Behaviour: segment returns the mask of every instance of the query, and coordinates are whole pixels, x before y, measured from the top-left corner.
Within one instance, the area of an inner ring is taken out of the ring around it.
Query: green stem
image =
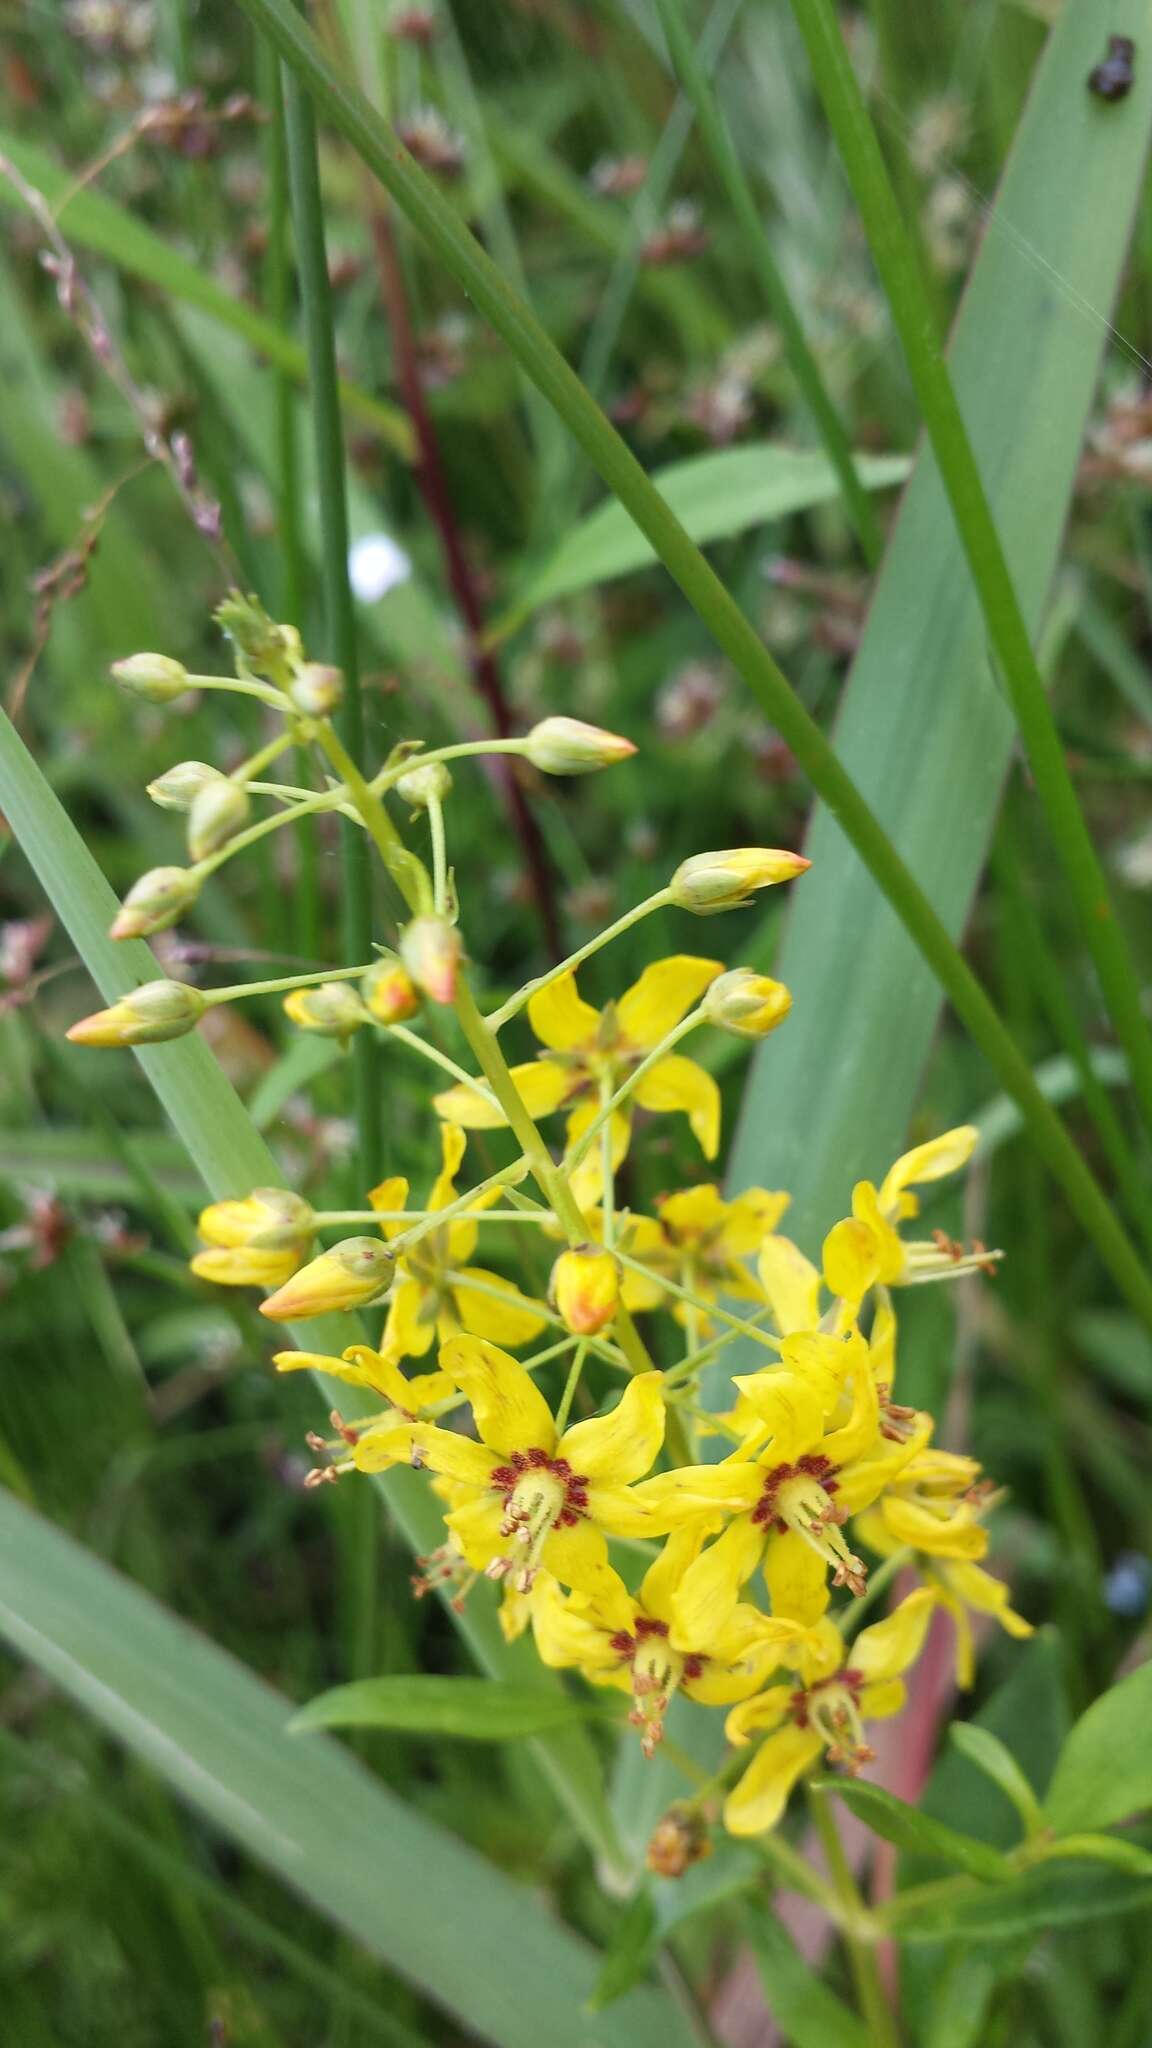
[[[273,686],[252,680],[195,673],[186,673],[186,684],[189,689],[204,690],[217,690],[252,697],[284,713],[291,712],[291,706],[282,692]]]
[[[397,1040],[433,1063],[483,1099],[491,1099],[490,1092],[478,1081],[439,1048],[402,1025],[396,1024],[378,1027],[390,1038]]]
[[[626,1102],[646,1075],[686,1037],[706,1020],[702,1011],[696,1008],[645,1055],[644,1059],[633,1069],[615,1092],[608,1097],[567,1158],[567,1169],[570,1173],[578,1166],[591,1149],[603,1127],[608,1126],[615,1111]]]
[[[870,116],[853,70],[831,0],[792,0],[815,80],[836,140],[887,295],[939,470],[1029,762],[1037,794],[1120,1042],[1128,1055],[1131,1074],[1147,1126],[1152,1131],[1152,1036],[1144,1014],[1140,985],[1110,897],[1106,876],[1084,819],[1001,540],[937,332],[932,303],[914,244],[906,228]]]
[[[661,1287],[692,1310],[722,1322],[737,1336],[749,1338],[772,1351],[774,1365],[779,1363],[780,1341],[759,1328],[752,1322],[724,1309],[718,1301],[705,1302],[685,1287],[662,1273],[654,1276],[650,1267],[618,1249],[615,1254],[620,1263],[648,1279],[656,1277]],[[684,1378],[690,1360],[686,1358],[670,1369],[669,1377]],[[703,1351],[693,1354],[693,1360],[703,1360]],[[691,1369],[697,1370],[694,1361]]]
[[[876,816],[752,626],[567,362],[440,193],[355,90],[338,79],[316,38],[285,0],[238,0],[316,97],[335,128],[345,136],[534,379],[631,516],[744,680],[897,913],[967,1029],[1016,1103],[1037,1149],[1124,1295],[1152,1326],[1152,1279],[1092,1173],[1081,1157],[983,988]]]
[[[507,1304],[509,1298],[506,1290],[479,1280],[474,1274],[445,1269],[442,1275],[445,1285],[450,1288],[459,1287],[481,1295],[498,1303]],[[590,1350],[618,1370],[629,1370],[624,1357],[608,1340],[602,1337],[590,1337],[582,1340]],[[521,1299],[542,1322],[559,1331],[567,1329],[563,1319],[545,1303],[525,1294]]]
[[[314,986],[329,981],[343,981],[365,975],[372,963],[340,968],[322,968],[297,975],[263,981],[229,985],[201,992],[207,1005],[213,1006],[227,1002],[261,995],[285,992],[298,988]]]
[[[783,341],[787,360],[838,477],[847,512],[868,565],[875,568],[882,552],[882,536],[869,495],[858,477],[850,438],[805,336],[803,325],[772,253],[759,208],[710,81],[687,26],[683,0],[655,0],[679,84],[694,107],[698,130],[724,187],[743,236],[745,248]]]
[[[522,1010],[533,997],[563,975],[573,972],[582,962],[643,919],[672,900],[670,889],[664,888],[642,901],[545,973],[528,982],[497,1010],[489,1014],[485,1020],[491,1030],[498,1031]]]
[[[842,1910],[840,1921],[841,1933],[847,1951],[861,2009],[874,2048],[900,2048],[895,2023],[885,1995],[873,1942],[861,1931],[870,1918],[850,1868],[829,1799],[817,1793],[809,1797],[810,1809]]]
[[[195,872],[204,879],[214,872],[231,858],[276,831],[316,812],[333,808],[333,794],[325,791],[308,798],[293,807],[267,817],[234,836],[218,851],[195,864]],[[367,942],[362,950],[367,950]]]
[[[588,1350],[588,1344],[586,1340],[579,1343],[565,1384],[555,1419],[555,1426],[557,1438],[561,1437],[566,1427],[573,1401],[582,1373]]]
[[[436,911],[442,916],[447,915],[448,907],[448,871],[443,806],[438,798],[432,796],[427,803],[427,808],[433,855],[433,898]]]
[[[320,518],[325,637],[345,681],[339,719],[340,739],[352,760],[358,762],[363,752],[363,722],[356,625],[348,574],[348,534],[342,422],[314,114],[311,101],[295,74],[285,78],[285,110],[289,181],[309,375],[309,393],[315,442]],[[360,1186],[369,1188],[381,1177],[383,1144],[381,1074],[377,1045],[371,1033],[357,1033],[353,1047]],[[372,915],[370,855],[362,835],[347,821],[341,826],[342,934],[345,959],[358,960],[371,951]]]

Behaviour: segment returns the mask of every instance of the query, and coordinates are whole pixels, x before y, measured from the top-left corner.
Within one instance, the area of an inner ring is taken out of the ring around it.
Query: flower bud
[[[195,861],[202,860],[227,844],[242,828],[247,820],[250,807],[246,791],[238,784],[225,776],[216,781],[210,781],[197,792],[189,808],[187,842],[190,856]]]
[[[295,709],[307,716],[318,717],[326,716],[341,703],[344,692],[344,679],[342,671],[337,667],[308,661],[299,666],[294,672],[288,684],[288,695]]]
[[[347,1239],[307,1264],[261,1306],[261,1312],[270,1319],[280,1321],[309,1318],[334,1310],[345,1310],[364,1305],[387,1289],[394,1267],[394,1258],[384,1243],[377,1238],[359,1237]]]
[[[599,1245],[582,1245],[563,1252],[553,1266],[550,1283],[550,1295],[567,1329],[574,1334],[582,1337],[594,1335],[609,1325],[617,1313],[620,1301],[620,1268],[612,1253]]]
[[[812,864],[792,851],[751,847],[710,852],[691,857],[676,870],[668,887],[671,898],[680,907],[705,916],[745,904],[756,890],[795,878]]]
[[[110,936],[118,940],[147,936],[170,927],[195,901],[199,892],[199,879],[193,872],[179,867],[160,867],[147,872],[133,884],[110,928]]]
[[[526,735],[524,750],[529,761],[541,772],[579,776],[611,765],[635,755],[637,748],[627,738],[573,718],[558,715],[541,720]]]
[[[166,704],[185,694],[191,686],[186,669],[182,663],[158,653],[140,653],[111,664],[111,673],[116,682],[131,693],[153,703]]]
[[[737,1035],[753,1038],[765,1036],[783,1022],[792,1005],[791,993],[784,984],[746,968],[739,968],[720,975],[705,992],[701,1006],[707,1021]]]
[[[354,988],[348,982],[327,982],[314,987],[294,990],[284,997],[283,1007],[290,1019],[301,1029],[322,1035],[334,1037],[346,1042],[367,1020],[367,1012]]]
[[[646,1853],[646,1863],[649,1871],[667,1880],[682,1877],[687,1869],[713,1853],[707,1818],[701,1808],[689,1801],[675,1802],[661,1819],[649,1840]]]
[[[314,1213],[310,1204],[289,1190],[261,1187],[242,1200],[228,1200],[211,1204],[199,1215],[198,1228],[209,1249],[199,1252],[190,1263],[196,1276],[217,1284],[276,1287],[288,1280],[304,1260],[314,1234]]]
[[[398,959],[384,958],[373,965],[362,978],[359,986],[362,998],[373,1018],[385,1026],[403,1023],[418,1013],[420,1005],[419,994],[409,974]]]
[[[459,931],[438,913],[415,917],[403,931],[400,946],[401,960],[416,986],[432,1001],[441,1004],[449,1004],[454,1000],[458,975],[463,953]]]
[[[143,985],[110,1007],[76,1022],[66,1034],[70,1042],[93,1047],[122,1047],[145,1043],[157,1043],[180,1037],[193,1030],[207,1006],[204,996],[195,987],[176,981],[160,979]]]
[[[147,792],[154,802],[162,808],[180,811],[188,810],[197,796],[208,785],[228,780],[219,770],[204,762],[190,760],[176,764],[147,786]]]
[[[443,802],[452,791],[452,778],[445,764],[441,762],[417,763],[396,782],[397,792],[401,799],[415,810],[425,809],[433,802]]]

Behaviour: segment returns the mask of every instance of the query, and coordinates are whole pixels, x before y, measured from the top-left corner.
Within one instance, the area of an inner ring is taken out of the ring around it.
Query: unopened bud
[[[323,717],[340,705],[344,692],[344,679],[342,671],[337,667],[308,661],[296,669],[288,685],[288,694],[294,707],[306,716]]]
[[[741,968],[720,975],[705,992],[701,1006],[706,1019],[721,1028],[741,1036],[756,1038],[767,1035],[785,1019],[792,1005],[792,995],[785,985],[769,977]]]
[[[685,1801],[674,1804],[661,1819],[649,1840],[646,1855],[647,1868],[656,1875],[671,1879],[680,1878],[689,1867],[710,1855],[712,1850],[707,1819],[699,1807]]]
[[[111,673],[116,682],[124,689],[152,703],[166,704],[185,694],[190,687],[188,673],[183,664],[169,657],[155,653],[139,653],[112,664]]]
[[[620,1301],[620,1268],[612,1253],[598,1245],[583,1245],[565,1250],[556,1261],[551,1274],[550,1295],[567,1329],[577,1336],[591,1336],[606,1328],[616,1315]]]
[[[373,1018],[385,1026],[403,1023],[418,1013],[420,1005],[419,994],[409,974],[398,959],[381,959],[366,972],[360,983],[361,996]]]
[[[129,890],[110,928],[110,937],[121,940],[150,935],[170,927],[196,899],[199,892],[199,880],[193,872],[179,867],[161,867],[146,872]]]
[[[298,989],[285,996],[283,1006],[287,1015],[300,1029],[346,1041],[367,1022],[367,1012],[355,989],[347,982],[327,982],[311,988]]]
[[[580,775],[607,767],[632,756],[637,752],[634,743],[622,736],[573,718],[557,715],[538,722],[526,735],[524,749],[527,759],[539,770],[546,773]]]
[[[162,808],[186,812],[197,797],[207,786],[228,780],[219,770],[204,762],[190,760],[176,764],[146,786],[147,792],[154,802]]]
[[[351,1309],[366,1304],[388,1287],[394,1268],[394,1257],[380,1239],[360,1237],[346,1240],[307,1264],[261,1306],[261,1312],[271,1320],[285,1321],[313,1317],[330,1311]]]
[[[679,907],[701,914],[712,914],[748,903],[754,891],[795,878],[812,864],[792,851],[751,847],[714,851],[690,857],[676,871],[669,885],[669,895]]]
[[[65,1034],[71,1042],[92,1047],[122,1047],[145,1043],[157,1043],[180,1037],[194,1029],[206,1007],[205,997],[197,989],[181,982],[160,979],[143,985],[110,1007],[78,1021]]]
[[[397,780],[396,789],[401,799],[415,810],[425,809],[432,803],[445,801],[452,789],[452,778],[445,764],[440,761],[416,764]]]
[[[196,794],[189,809],[187,841],[190,856],[195,862],[204,859],[224,846],[242,829],[248,818],[250,807],[246,792],[240,785],[226,777],[206,783]]]
[[[402,962],[416,985],[432,1002],[449,1005],[454,999],[463,950],[459,932],[445,917],[435,914],[417,916],[402,932],[400,949]]]
[[[307,1245],[314,1233],[315,1219],[312,1205],[293,1191],[274,1187],[255,1188],[246,1198],[219,1201],[204,1208],[198,1219],[198,1233],[211,1246],[227,1248],[247,1247],[271,1250],[281,1250],[300,1243]]]

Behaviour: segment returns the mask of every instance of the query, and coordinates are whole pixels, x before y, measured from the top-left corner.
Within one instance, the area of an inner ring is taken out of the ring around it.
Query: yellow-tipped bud
[[[71,1042],[90,1047],[124,1047],[147,1043],[158,1043],[180,1037],[194,1029],[207,1006],[204,996],[195,987],[176,981],[161,979],[143,985],[107,1009],[94,1013],[71,1026],[66,1035]]]
[[[295,990],[284,997],[283,1006],[287,1015],[300,1029],[346,1041],[368,1021],[368,1014],[364,1005],[353,987],[347,982],[327,982],[315,987]]]
[[[290,1278],[303,1261],[314,1235],[314,1213],[310,1203],[287,1189],[259,1188],[242,1200],[226,1200],[209,1205],[198,1218],[198,1231],[208,1247],[192,1259],[192,1270],[199,1277],[220,1285],[278,1287]]]
[[[359,1237],[347,1239],[307,1264],[261,1306],[261,1312],[271,1320],[284,1321],[314,1317],[333,1310],[345,1310],[364,1305],[387,1289],[394,1267],[393,1255],[379,1238]]]
[[[612,1253],[600,1246],[584,1245],[566,1250],[553,1265],[550,1283],[550,1295],[567,1329],[578,1336],[592,1336],[608,1326],[616,1315],[620,1301],[620,1268]]]
[[[416,763],[396,783],[397,794],[415,811],[426,809],[431,803],[445,801],[453,787],[452,778],[445,764],[441,762]]]
[[[362,978],[359,986],[362,998],[373,1018],[385,1026],[403,1023],[418,1013],[420,1002],[419,994],[409,974],[398,959],[383,958],[371,967]]]
[[[124,689],[152,703],[166,704],[186,693],[190,686],[187,669],[180,662],[157,653],[140,653],[111,664],[111,673],[116,682]]]
[[[625,737],[576,719],[559,715],[540,720],[525,737],[525,754],[533,766],[545,773],[579,775],[605,768],[634,755],[638,749]]]
[[[710,985],[702,1000],[702,1009],[708,1021],[736,1035],[754,1038],[766,1035],[783,1022],[792,1005],[791,993],[784,984],[748,969],[735,969],[721,975]]]
[[[337,667],[308,661],[296,669],[288,685],[288,695],[295,709],[306,716],[324,717],[340,705],[344,693],[344,679],[342,671]]]
[[[745,904],[760,889],[795,878],[812,864],[804,857],[788,850],[747,847],[708,852],[688,858],[676,871],[668,887],[673,901],[680,907],[703,915],[712,914]]]
[[[208,785],[228,780],[219,770],[209,764],[193,760],[175,764],[147,786],[147,793],[159,807],[180,811],[187,811],[201,791]]]
[[[250,807],[246,791],[238,784],[222,775],[219,780],[207,782],[196,794],[189,808],[187,841],[190,857],[195,861],[202,860],[228,843],[246,824]]]
[[[191,871],[177,867],[162,867],[148,871],[129,890],[110,928],[110,937],[121,940],[150,935],[172,926],[195,901],[199,892],[199,878]]]
[[[439,1004],[450,1004],[454,1000],[463,951],[459,931],[445,918],[434,913],[414,918],[402,932],[400,949],[402,963],[418,989],[432,1001]]]

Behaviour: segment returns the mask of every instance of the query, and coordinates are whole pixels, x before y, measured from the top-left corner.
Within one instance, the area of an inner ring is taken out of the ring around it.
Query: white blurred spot
[[[353,593],[361,603],[374,603],[411,576],[412,570],[410,558],[387,533],[378,532],[364,536],[352,545],[349,552],[348,571]]]

